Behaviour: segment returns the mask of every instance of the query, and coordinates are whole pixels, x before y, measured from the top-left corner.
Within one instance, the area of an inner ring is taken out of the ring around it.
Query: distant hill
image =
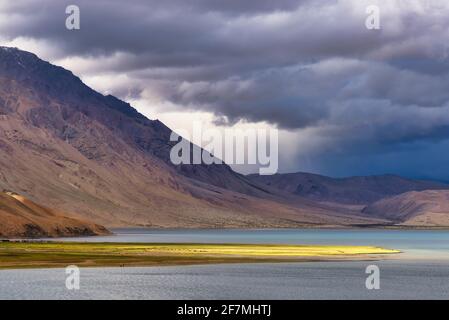
[[[363,211],[366,215],[380,216],[393,221],[397,224],[409,226],[431,227],[436,226],[444,226],[449,227],[449,190],[428,190],[418,192],[414,191],[405,193],[378,201],[366,207]]]
[[[247,177],[252,181],[299,196],[319,201],[333,202],[347,204],[368,204],[379,200],[383,198],[411,191],[434,190],[449,189],[449,185],[438,182],[407,179],[399,176],[392,175],[366,176],[342,178],[334,178],[308,173],[288,173],[268,176],[251,175]]]
[[[18,237],[29,238],[39,237],[70,236],[80,236],[103,235],[109,234],[109,231],[103,227],[94,223],[75,219],[62,212],[50,209],[37,204],[19,195],[8,192],[0,192],[0,238]]]

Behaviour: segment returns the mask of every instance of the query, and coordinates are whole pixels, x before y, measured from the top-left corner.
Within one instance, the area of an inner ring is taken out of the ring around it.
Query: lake
[[[393,230],[323,230],[303,229],[259,230],[167,230],[115,229],[115,236],[84,238],[77,238],[76,241],[117,242],[184,242],[207,243],[246,243],[329,244],[370,245],[399,249],[404,253],[382,261],[316,262],[269,264],[240,264],[164,267],[104,268],[81,268],[81,290],[69,292],[65,287],[65,269],[0,270],[0,299],[449,299],[449,231]],[[380,269],[380,290],[369,290],[365,289],[366,267],[375,263]]]

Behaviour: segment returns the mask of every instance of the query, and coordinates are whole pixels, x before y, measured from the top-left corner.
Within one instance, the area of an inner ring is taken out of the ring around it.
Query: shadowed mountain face
[[[319,201],[333,202],[347,204],[366,204],[371,203],[386,197],[392,196],[411,191],[449,189],[449,185],[431,181],[425,181],[406,179],[398,176],[390,175],[358,177],[340,178],[332,178],[314,174],[306,173],[291,173],[287,174],[278,174],[271,176],[266,176],[250,175],[249,180],[287,192],[296,195]]]
[[[246,177],[234,172],[226,165],[190,165],[174,166],[169,159],[170,150],[174,143],[169,141],[171,130],[159,121],[147,119],[128,104],[112,96],[104,96],[91,89],[69,71],[41,60],[33,54],[11,48],[0,48],[0,188],[11,190],[52,208],[73,213],[76,218],[88,219],[107,226],[190,227],[279,227],[375,225],[392,223],[388,219],[361,213],[360,209],[348,205],[320,203],[314,200],[354,199],[343,203],[365,203],[366,195],[361,196],[346,192],[324,197],[312,197],[310,192],[299,191],[297,183],[294,190],[266,183],[265,178]],[[380,182],[373,190],[369,188],[369,201],[376,200],[384,194]],[[417,182],[420,186],[399,189],[398,193],[411,190],[422,190],[423,186]],[[350,190],[365,188],[368,184],[359,183]]]

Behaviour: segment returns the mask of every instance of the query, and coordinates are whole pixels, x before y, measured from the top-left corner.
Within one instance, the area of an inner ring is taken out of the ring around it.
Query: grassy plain
[[[64,267],[71,264],[82,266],[151,266],[197,264],[222,263],[277,262],[311,261],[322,260],[348,260],[369,259],[383,257],[400,251],[369,246],[336,246],[314,245],[275,245],[253,244],[206,244],[172,243],[93,243],[71,242],[0,242],[0,269],[52,267]]]

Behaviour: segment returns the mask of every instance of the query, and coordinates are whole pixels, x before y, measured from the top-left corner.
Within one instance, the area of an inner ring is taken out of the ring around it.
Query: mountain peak
[[[0,46],[0,53],[2,60],[9,58],[12,59],[17,60],[32,59],[32,61],[40,60],[37,55],[34,54],[30,52],[22,50],[16,47],[12,47]]]
[[[4,46],[0,46],[0,50],[8,51],[13,50],[18,50],[18,48],[16,47],[10,47]]]
[[[2,46],[0,49],[0,78],[13,79],[19,82],[25,83],[26,87],[32,87],[37,94],[49,96],[59,101],[70,101],[79,103],[104,105],[132,118],[142,121],[149,121],[146,117],[141,114],[129,104],[111,95],[104,96],[84,84],[80,78],[76,76],[70,71],[62,67],[54,65],[41,59],[35,54],[15,48]]]
[[[14,47],[0,46],[0,50],[6,52],[18,52],[22,51],[22,52],[26,52],[27,51],[23,51],[19,49],[20,48]]]
[[[53,85],[57,86],[62,82],[71,81],[82,82],[79,78],[75,77],[71,72],[61,67],[53,65],[50,63],[41,59],[36,55],[30,52],[11,47],[0,47],[0,77],[3,77],[20,81],[31,81],[35,85],[44,82],[49,82]]]

